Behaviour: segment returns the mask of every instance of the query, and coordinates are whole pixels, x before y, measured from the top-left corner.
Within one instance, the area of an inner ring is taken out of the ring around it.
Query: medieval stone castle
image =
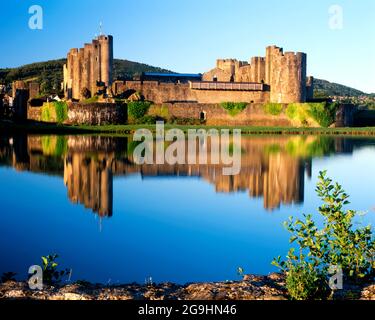
[[[67,57],[67,63],[64,67],[64,91],[67,99],[81,100],[84,95],[95,95],[104,88],[109,97],[121,95],[125,98],[135,92],[140,92],[146,100],[156,103],[190,102],[201,103],[220,103],[224,101],[255,103],[265,103],[269,102],[284,103],[305,102],[313,97],[313,77],[306,78],[307,57],[305,53],[283,52],[282,48],[274,46],[267,47],[265,57],[254,57],[248,62],[231,59],[217,60],[216,68],[201,75],[169,74],[171,75],[144,73],[140,79],[127,81],[113,81],[113,36],[100,35],[89,44],[85,44],[82,49],[71,49]]]
[[[203,75],[203,81],[212,81],[246,83],[266,84],[262,90],[269,90],[269,102],[282,103],[304,102],[312,98],[313,90],[313,77],[306,78],[307,61],[307,57],[305,53],[283,52],[283,49],[275,46],[266,47],[266,57],[255,57],[251,58],[250,62],[240,61],[233,59],[221,59],[217,60],[217,67]]]
[[[63,82],[65,97],[68,99],[73,99],[80,100],[83,94],[83,90],[86,89],[89,95],[95,95],[100,87],[110,87],[112,83],[113,65],[113,37],[111,36],[100,35],[100,36],[93,40],[91,44],[85,44],[83,49],[71,49],[67,56],[67,63],[64,67],[64,84]]]

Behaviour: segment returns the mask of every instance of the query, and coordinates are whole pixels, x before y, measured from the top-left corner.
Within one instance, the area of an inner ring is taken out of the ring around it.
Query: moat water
[[[265,274],[276,270],[271,264],[273,257],[287,253],[289,235],[281,224],[291,216],[299,217],[304,213],[312,213],[317,220],[321,221],[315,210],[321,203],[314,191],[319,171],[326,170],[332,179],[341,183],[351,197],[350,207],[364,213],[355,223],[364,224],[375,223],[375,140],[362,138],[279,136],[242,137],[242,161],[241,174],[234,176],[222,176],[221,165],[135,165],[132,156],[134,147],[131,137],[69,136],[38,136],[25,134],[0,138],[0,274],[10,271],[16,272],[19,279],[26,279],[29,266],[41,263],[40,256],[59,253],[59,267],[72,269],[70,281],[81,280],[111,284],[136,282],[143,283],[151,277],[154,282],[182,282],[238,280],[237,268],[242,267],[246,273]]]

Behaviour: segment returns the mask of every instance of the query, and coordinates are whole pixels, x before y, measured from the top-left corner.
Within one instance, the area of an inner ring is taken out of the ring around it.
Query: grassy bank
[[[59,125],[35,122],[15,123],[0,120],[0,133],[15,133],[22,132],[39,134],[97,134],[101,133],[112,134],[131,134],[138,129],[144,128],[155,132],[155,125],[116,125],[94,126],[85,126],[87,125],[75,126]],[[375,136],[375,127],[347,128],[302,128],[280,127],[275,127],[231,126],[203,126],[165,125],[165,129],[177,128],[187,132],[188,129],[195,129],[202,128],[207,130],[212,128],[217,129],[241,129],[243,135],[262,134],[298,135],[330,135]]]

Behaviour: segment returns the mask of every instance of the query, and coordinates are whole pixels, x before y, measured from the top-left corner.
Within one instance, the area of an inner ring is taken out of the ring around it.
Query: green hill
[[[41,85],[41,90],[46,93],[56,92],[60,90],[63,79],[63,66],[66,62],[66,59],[61,59],[59,60],[54,60],[26,65],[20,67],[14,68],[0,69],[0,83],[4,83],[9,84],[15,80],[30,80],[39,82]],[[166,73],[171,71],[164,69],[126,60],[114,59],[114,79],[122,79],[120,80],[130,79],[134,76],[143,72],[155,72]]]
[[[66,59],[60,59],[26,65],[16,68],[0,69],[0,83],[6,83],[8,84],[15,80],[29,80],[38,81],[41,85],[42,92],[47,93],[56,92],[60,90],[63,79],[63,66],[66,62]],[[130,79],[134,76],[143,72],[155,72],[166,73],[171,71],[160,68],[126,60],[114,59],[114,79],[122,79],[120,80]],[[365,95],[363,92],[349,87],[334,83],[331,83],[325,80],[315,79],[315,92],[316,97],[336,96],[353,96],[357,97],[361,95]]]
[[[325,80],[318,79],[314,79],[314,87],[315,91],[314,95],[317,97],[339,96],[345,96],[356,97],[364,95],[366,95],[365,93],[359,90],[349,87],[335,83],[332,83]]]

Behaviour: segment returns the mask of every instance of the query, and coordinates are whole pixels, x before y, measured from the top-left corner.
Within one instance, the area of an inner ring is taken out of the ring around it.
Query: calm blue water
[[[275,137],[243,137],[242,171],[238,177],[223,177],[210,166],[190,168],[164,165],[139,167],[132,162],[130,142],[125,138],[19,136],[0,138],[0,273],[12,271],[17,273],[18,278],[26,278],[29,265],[40,264],[40,256],[55,253],[59,254],[60,267],[72,268],[72,280],[85,280],[104,283],[117,283],[144,282],[149,276],[156,282],[170,281],[180,283],[196,281],[218,281],[238,279],[236,269],[241,266],[248,273],[266,274],[276,270],[270,263],[274,257],[287,253],[289,235],[281,225],[290,215],[299,216],[303,213],[315,213],[320,202],[314,192],[319,170],[327,170],[330,177],[340,182],[351,196],[350,207],[368,213],[358,222],[375,224],[375,201],[373,184],[375,180],[375,141],[366,139]]]

